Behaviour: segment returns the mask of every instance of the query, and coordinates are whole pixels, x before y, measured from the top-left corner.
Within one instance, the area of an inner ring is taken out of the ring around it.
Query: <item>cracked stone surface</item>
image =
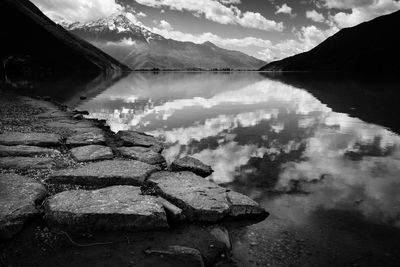
[[[268,214],[260,205],[246,196],[221,187],[216,184],[205,179],[190,172],[180,172],[176,173],[170,172],[158,172],[151,175],[147,183],[155,188],[155,192],[175,205],[183,210],[185,215],[189,220],[194,221],[215,222],[227,218],[238,218],[242,217],[247,218],[265,218]]]
[[[137,160],[140,161],[153,165],[159,165],[161,166],[166,167],[167,164],[165,159],[161,154],[154,151],[150,148],[142,147],[121,147],[117,149],[121,154],[124,157]]]
[[[161,141],[153,136],[145,134],[145,133],[134,131],[120,131],[117,133],[117,137],[121,139],[123,143],[124,146],[130,147],[134,146],[145,147],[150,148],[156,152],[159,153],[164,149],[163,145]]]
[[[87,132],[78,132],[68,137],[66,141],[66,145],[71,146],[76,146],[95,145],[100,145],[105,144],[106,140],[105,136],[104,135],[101,131],[91,131]]]
[[[170,167],[172,171],[189,171],[194,173],[202,177],[206,177],[212,174],[213,172],[211,166],[205,164],[199,160],[195,158],[189,156],[185,156],[185,157],[177,159],[172,163]]]
[[[47,183],[62,184],[70,184],[85,185],[100,186],[123,185],[142,185],[147,178],[153,173],[159,170],[159,167],[138,161],[114,160],[107,160],[99,162],[91,163],[81,167],[66,169],[55,172],[46,180]]]
[[[25,221],[35,215],[40,212],[36,209],[36,204],[40,204],[46,195],[46,190],[43,185],[30,178],[17,175],[8,175],[0,174],[0,238],[9,238],[20,231]]]
[[[83,146],[74,148],[70,150],[72,156],[76,161],[81,162],[85,162],[101,160],[112,159],[113,157],[113,153],[111,149],[111,148],[105,146],[97,145],[90,145],[86,146]]]
[[[34,169],[50,169],[54,166],[54,162],[52,158],[43,158],[21,157],[1,157],[0,160],[0,168],[11,169],[23,170]]]
[[[38,133],[30,132],[32,133],[11,132],[0,134],[0,145],[5,145],[9,146],[16,145],[27,145],[47,147],[60,145],[61,136],[57,134],[49,133]]]
[[[8,146],[0,145],[0,157],[17,156],[25,156],[29,157],[38,156],[42,156],[49,155],[47,156],[55,155],[59,155],[60,153],[58,150],[34,146],[19,145],[15,146]]]
[[[168,227],[167,217],[164,209],[162,205],[158,203],[156,197],[146,195],[142,195],[139,187],[129,186],[114,186],[96,190],[79,190],[67,191],[54,195],[47,200],[45,206],[46,213],[45,218],[52,224],[66,228],[69,230],[120,230],[133,231],[155,229]]]

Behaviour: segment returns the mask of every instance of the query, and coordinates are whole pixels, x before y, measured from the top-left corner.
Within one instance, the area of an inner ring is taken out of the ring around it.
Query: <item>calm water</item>
[[[90,111],[91,116],[107,120],[113,131],[132,129],[159,136],[169,144],[163,154],[169,162],[185,155],[191,155],[212,166],[215,172],[209,179],[246,194],[262,204],[272,214],[264,222],[232,231],[234,259],[244,266],[259,265],[263,266],[334,265],[363,266],[381,264],[389,266],[400,262],[400,137],[397,133],[397,120],[394,111],[398,99],[397,84],[367,82],[361,83],[346,80],[304,79],[283,79],[269,78],[256,73],[215,74],[209,73],[176,73],[146,74],[134,73],[115,84],[97,96],[79,105],[79,109]]]

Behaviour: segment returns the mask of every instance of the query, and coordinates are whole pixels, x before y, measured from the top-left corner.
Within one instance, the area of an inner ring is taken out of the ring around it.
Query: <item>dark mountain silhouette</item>
[[[260,69],[263,71],[308,71],[363,72],[400,72],[400,54],[399,50],[400,44],[400,39],[397,31],[400,29],[400,10],[391,14],[379,17],[368,22],[362,23],[354,27],[343,29],[323,42],[318,46],[307,52],[303,53],[274,62],[268,64]]]
[[[117,71],[129,70],[130,69],[113,58],[92,45],[81,39],[74,36],[60,26],[56,24],[47,17],[33,4],[27,0],[0,0],[0,24],[2,39],[0,53],[1,66],[0,71],[6,73],[15,72],[21,75],[34,75],[38,74],[42,75],[58,73],[77,73],[81,71],[102,72],[107,73]]]
[[[219,69],[228,68],[233,69],[256,70],[265,64],[265,62],[256,58],[252,57],[241,52],[223,49],[210,42],[206,42],[202,44],[198,44],[191,42],[182,42],[170,39],[167,39],[160,35],[154,33],[142,25],[130,20],[125,13],[119,13],[103,19],[86,23],[77,23],[62,25],[72,33],[86,40],[119,60],[134,69]]]

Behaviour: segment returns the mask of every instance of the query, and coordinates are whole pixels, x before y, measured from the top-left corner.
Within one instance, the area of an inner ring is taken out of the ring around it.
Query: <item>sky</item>
[[[317,45],[327,38],[343,28],[350,27],[382,15],[391,13],[400,9],[400,0],[30,0],[35,4],[48,16],[56,22],[87,22],[107,17],[119,12],[127,12],[133,22],[165,37],[181,41],[188,41],[199,43],[209,41],[223,48],[240,51],[269,62],[309,50]]]

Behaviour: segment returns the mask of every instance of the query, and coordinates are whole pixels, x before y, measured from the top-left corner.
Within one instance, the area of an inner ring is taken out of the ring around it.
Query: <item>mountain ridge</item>
[[[321,72],[384,72],[389,71],[400,72],[400,55],[396,51],[400,45],[398,38],[392,30],[400,28],[400,10],[396,12],[376,18],[353,27],[343,29],[309,51],[269,63],[260,69],[260,71],[273,71],[277,72],[294,71]]]
[[[166,38],[153,32],[141,25],[136,24],[128,18],[126,13],[118,13],[109,17],[95,21],[84,23],[63,24],[63,26],[72,33],[86,40],[127,65],[134,69],[168,69],[172,70],[187,69],[232,69],[257,70],[266,63],[262,60],[255,58],[238,51],[223,49],[210,42],[205,42],[202,44],[198,44],[191,42],[182,42]]]

